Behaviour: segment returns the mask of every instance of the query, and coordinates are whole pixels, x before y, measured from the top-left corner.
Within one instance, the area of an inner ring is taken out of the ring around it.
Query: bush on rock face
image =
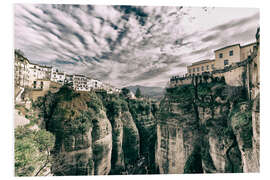
[[[15,129],[15,176],[26,176],[43,175],[42,173],[49,165],[51,159],[50,154],[50,150],[54,147],[55,137],[51,133],[45,130],[34,131],[23,127],[19,127]]]

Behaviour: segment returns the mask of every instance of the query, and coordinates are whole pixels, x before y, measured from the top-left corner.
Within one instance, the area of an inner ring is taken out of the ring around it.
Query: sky
[[[134,85],[165,87],[171,76],[186,74],[186,66],[196,61],[214,58],[214,50],[232,44],[239,44],[244,45],[255,41],[256,30],[259,25],[259,9],[253,8],[232,8],[210,7],[142,6],[123,6],[79,5],[25,4],[14,4],[14,49],[20,49],[31,62],[46,65],[55,66],[69,74],[82,74],[115,86],[119,88]]]

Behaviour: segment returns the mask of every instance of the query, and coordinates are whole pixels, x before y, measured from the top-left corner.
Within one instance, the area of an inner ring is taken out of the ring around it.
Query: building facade
[[[201,60],[203,61],[196,62],[189,66],[187,68],[188,73],[186,74],[189,76],[196,75],[200,75],[204,72],[211,72],[215,69],[214,66],[215,60]]]
[[[14,80],[15,86],[21,87],[25,87],[29,85],[29,64],[30,64],[29,60],[22,55],[16,51],[15,52],[14,70]]]
[[[65,74],[64,72],[60,72],[58,69],[53,67],[51,71],[51,81],[53,81],[59,83],[63,85],[65,81]]]
[[[43,80],[45,81],[50,80],[51,72],[52,67],[49,67],[35,64],[29,63],[29,86],[30,88],[34,88],[34,84],[37,83],[37,80],[41,81]]]
[[[242,74],[247,70],[245,66],[252,58],[253,66],[251,69],[259,69],[259,65],[260,48],[258,48],[259,42],[259,32],[256,35],[256,42],[250,43],[245,45],[235,44],[231,45],[218,49],[214,51],[215,59],[211,59],[203,60],[193,63],[189,66],[187,66],[187,71],[186,75],[182,77],[176,76],[172,76],[168,83],[168,87],[173,87],[191,83],[193,76],[201,75],[206,72],[209,72],[213,77],[217,77],[219,78],[224,77],[227,84],[233,86],[240,86],[243,80]],[[254,81],[258,82],[259,76],[259,71],[254,71],[258,73],[253,76]],[[258,55],[254,59],[254,54]]]
[[[232,65],[238,62],[243,61],[249,57],[253,52],[254,46],[256,46],[256,43],[252,43],[242,46],[239,45],[241,44],[236,44],[224,47],[220,49],[214,51],[215,53],[215,68],[218,69],[223,69],[227,66]]]
[[[241,46],[241,52],[240,61],[242,61],[246,59],[251,56],[254,51],[254,48],[256,48],[256,42],[248,44],[247,45]]]
[[[74,90],[81,91],[89,91],[91,90],[88,84],[88,78],[83,75],[74,75],[73,78],[73,86]]]
[[[215,65],[214,65],[216,69],[223,69],[227,66],[231,65],[232,64],[240,61],[240,44],[236,44],[228,46],[215,50],[214,52],[215,54]]]

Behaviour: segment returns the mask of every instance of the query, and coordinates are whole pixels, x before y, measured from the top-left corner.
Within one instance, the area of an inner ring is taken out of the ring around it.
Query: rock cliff
[[[56,136],[55,147],[52,152],[53,156],[52,171],[53,175],[83,175],[148,174],[211,173],[259,172],[259,94],[254,95],[253,99],[249,99],[248,92],[245,86],[234,87],[228,86],[222,78],[204,77],[204,79],[194,79],[192,84],[167,89],[164,97],[159,105],[144,99],[128,99],[120,95],[113,95],[90,92],[76,92],[65,86],[55,93],[49,93],[40,102],[35,104],[42,110],[38,110],[45,121],[41,125]],[[210,82],[207,78],[212,78]]]
[[[258,150],[259,144],[257,139],[259,133],[258,120],[259,113],[258,104],[258,98],[254,100],[248,98],[246,87],[232,87],[225,84],[224,79],[215,78],[208,82],[209,77],[205,77],[205,79],[199,82],[196,78],[192,84],[168,89],[166,94],[160,105],[160,112],[157,127],[157,135],[156,164],[160,173],[214,173],[237,172],[259,172]]]
[[[103,97],[94,93],[84,92],[76,92],[67,87],[63,87],[56,94],[50,93],[36,104],[42,109],[41,113],[44,118],[43,126],[54,134],[56,138],[54,149],[52,153],[53,157],[52,173],[55,175],[96,175],[119,174],[133,174],[140,173],[140,166],[138,166],[140,158],[140,135],[137,127],[129,110],[128,104],[122,97],[111,95],[106,95]]]

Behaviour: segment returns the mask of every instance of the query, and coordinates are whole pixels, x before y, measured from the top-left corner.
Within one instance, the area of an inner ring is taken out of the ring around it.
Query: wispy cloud
[[[259,9],[245,9],[241,8],[235,9],[217,8],[168,7],[134,6],[104,6],[82,5],[56,5],[34,4],[16,4],[14,8],[15,16],[15,48],[21,49],[30,60],[37,63],[54,65],[67,72],[84,74],[112,84],[119,87],[138,84],[152,86],[165,86],[170,76],[174,74],[184,74],[186,65],[204,58],[213,58],[212,50],[231,43],[243,43],[253,41],[256,29],[259,25]]]

